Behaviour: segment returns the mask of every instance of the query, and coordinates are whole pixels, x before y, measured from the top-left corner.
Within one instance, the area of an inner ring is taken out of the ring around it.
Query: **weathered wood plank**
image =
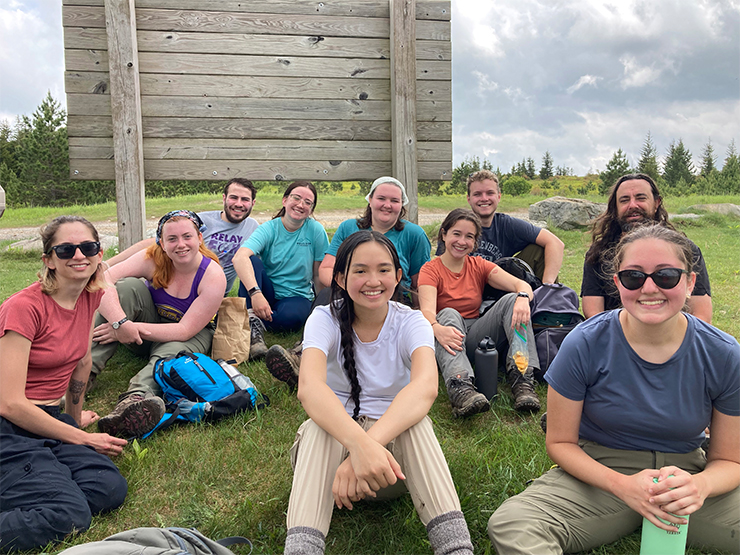
[[[194,31],[206,33],[233,33],[330,36],[343,37],[389,38],[389,18],[328,16],[322,15],[303,15],[260,13],[245,13],[193,10],[169,10],[140,8],[136,13],[136,30],[173,31]],[[99,7],[64,5],[63,10],[63,27],[106,27],[103,12]],[[450,21],[419,20],[415,35],[417,39],[442,40],[449,41],[451,37]]]
[[[390,121],[378,122],[361,121],[345,122],[338,120],[303,120],[299,121],[210,118],[143,118],[142,124],[144,138],[220,138],[229,137],[247,139],[292,139],[296,137],[310,137],[317,140],[359,140],[390,141]],[[78,116],[70,115],[68,119],[67,127],[69,137],[112,137],[111,117],[101,116]],[[417,121],[417,141],[451,141],[452,133],[452,122]]]
[[[142,95],[161,96],[199,96],[208,97],[219,96],[230,97],[329,99],[390,100],[389,82],[384,80],[296,78],[160,74],[144,74],[139,76]],[[65,88],[67,93],[109,94],[108,74],[97,72],[77,72],[67,71],[65,75]],[[451,81],[421,81],[417,82],[417,99],[436,99],[449,100],[451,96]]]
[[[141,114],[146,117],[177,117],[184,116],[196,118],[228,118],[309,119],[335,119],[339,117],[348,121],[361,120],[388,120],[391,116],[391,105],[388,101],[352,100],[312,100],[218,97],[201,97],[141,96]],[[110,96],[97,94],[67,94],[67,110],[69,115],[82,115],[103,116],[111,114]],[[435,101],[419,101],[416,109],[419,121],[451,121],[451,102]]]
[[[415,0],[390,0],[391,83],[391,125],[392,147],[392,175],[396,176],[406,187],[410,201],[408,207],[408,219],[413,222],[418,222],[418,182],[416,126],[417,116],[416,93],[416,58],[414,37],[416,33]]]
[[[137,53],[134,0],[105,0],[105,14],[108,32],[108,50],[113,53],[109,58],[111,95],[104,98],[112,115],[112,126],[119,244],[121,249],[125,249],[144,238],[146,217],[145,212],[143,144],[142,131],[142,113],[140,99],[138,53]],[[94,98],[102,98],[98,95],[90,95]]]
[[[390,44],[388,39],[371,39],[336,37],[257,35],[234,33],[203,33],[141,30],[137,32],[138,51],[196,53],[268,55],[279,56],[320,56],[329,57],[386,59],[390,58]],[[104,28],[65,27],[65,48],[103,50],[107,50],[107,40]],[[451,43],[447,41],[417,40],[417,60],[451,60]]]
[[[145,178],[149,180],[163,180],[176,178],[194,180],[223,180],[235,177],[246,177],[253,180],[289,180],[302,179],[335,181],[360,179],[373,180],[379,175],[391,173],[391,162],[297,161],[282,162],[276,161],[221,160],[198,161],[182,160],[150,160],[145,163]],[[113,160],[90,160],[76,159],[71,162],[71,176],[76,179],[99,180],[112,179],[114,174]],[[445,162],[425,162],[419,166],[419,179],[451,179],[451,165]]]
[[[215,75],[234,75],[333,78],[390,79],[390,60],[350,59],[336,58],[328,62],[325,58],[302,57],[279,57],[263,56],[141,52],[139,56],[141,73],[161,73]],[[105,51],[69,49],[65,51],[65,63],[67,71],[82,72],[107,71],[109,54]],[[451,61],[437,61],[421,60],[416,64],[417,80],[451,80]]]
[[[252,160],[296,160],[317,159],[363,161],[389,161],[391,157],[391,144],[387,141],[325,141],[303,140],[251,140],[229,139],[143,139],[144,160],[159,159],[175,159],[198,160],[214,159],[227,160],[237,159]],[[113,142],[111,138],[70,137],[69,142],[69,159],[113,159]],[[418,148],[418,161],[448,161],[452,159],[451,143],[442,142],[421,142]]]
[[[268,2],[253,0],[136,0],[137,8],[159,8],[237,12],[286,14],[305,15],[312,14],[389,18],[388,2],[383,0],[341,0],[317,2],[316,0],[272,0]],[[416,19],[450,20],[451,9],[449,0],[425,0],[417,2]],[[103,0],[63,0],[63,5],[103,6]]]

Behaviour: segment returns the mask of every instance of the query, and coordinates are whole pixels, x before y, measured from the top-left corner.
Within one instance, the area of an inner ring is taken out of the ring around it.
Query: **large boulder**
[[[715,204],[700,204],[689,207],[689,210],[703,212],[713,212],[726,215],[731,215],[736,217],[740,217],[740,206],[732,203],[719,203]]]
[[[529,220],[548,220],[555,226],[565,230],[581,229],[589,226],[591,221],[606,210],[606,204],[592,202],[581,199],[572,199],[556,196],[538,202],[529,206]]]
[[[12,249],[24,251],[36,251],[41,252],[43,248],[42,242],[40,237],[18,241],[9,245],[5,250],[10,250]],[[106,235],[100,235],[101,247],[105,250],[118,245],[118,239],[116,236]]]

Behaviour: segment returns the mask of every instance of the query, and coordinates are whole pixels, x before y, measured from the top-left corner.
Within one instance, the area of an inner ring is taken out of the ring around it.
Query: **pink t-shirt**
[[[427,263],[421,268],[418,281],[418,286],[431,285],[437,289],[437,312],[448,307],[457,310],[463,318],[477,318],[482,300],[482,294],[489,274],[497,266],[493,263],[477,256],[472,257],[468,256],[465,260],[462,271],[456,274],[446,268],[439,257]]]
[[[6,299],[0,307],[0,338],[8,331],[14,331],[31,341],[25,390],[27,399],[50,400],[62,397],[66,392],[72,372],[90,347],[90,331],[94,314],[98,307],[103,294],[102,290],[91,293],[86,291],[82,292],[73,310],[66,309],[58,305],[52,298],[41,291],[40,284],[37,282]]]

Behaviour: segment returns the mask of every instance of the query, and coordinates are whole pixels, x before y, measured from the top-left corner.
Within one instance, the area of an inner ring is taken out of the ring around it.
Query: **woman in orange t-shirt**
[[[481,232],[481,221],[471,210],[455,209],[444,219],[437,240],[445,248],[441,255],[422,267],[419,277],[420,308],[434,329],[436,359],[446,385],[454,416],[469,416],[490,409],[489,401],[484,395],[476,391],[473,382],[474,374],[470,361],[480,341],[487,336],[491,337],[500,353],[506,352],[505,362],[506,374],[515,399],[515,409],[522,411],[539,411],[540,403],[534,389],[534,370],[540,368],[530,323],[530,303],[533,298],[532,289],[525,281],[518,279],[488,260],[468,254],[475,251]],[[509,346],[516,333],[527,337],[528,363],[519,370],[514,360],[514,354]],[[480,317],[478,313],[486,283],[497,289],[511,292],[503,297]]]

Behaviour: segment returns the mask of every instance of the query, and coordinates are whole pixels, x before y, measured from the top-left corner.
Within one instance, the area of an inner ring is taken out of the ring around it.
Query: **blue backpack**
[[[167,411],[158,424],[142,438],[145,439],[155,432],[178,422],[216,421],[227,416],[257,408],[261,409],[269,405],[269,399],[260,395],[254,385],[248,377],[242,374],[232,365],[221,359],[215,361],[204,354],[181,351],[176,355],[160,359],[154,365],[154,379],[162,389],[162,396],[167,406]],[[258,396],[262,397],[263,402],[258,403]]]

